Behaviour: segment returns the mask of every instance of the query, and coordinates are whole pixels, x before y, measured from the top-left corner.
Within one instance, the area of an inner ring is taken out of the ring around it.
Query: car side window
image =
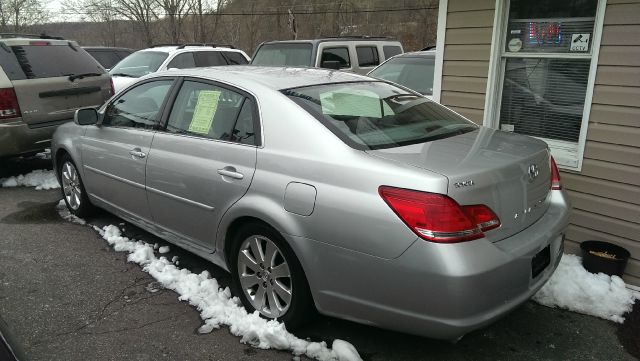
[[[194,54],[196,62],[197,67],[203,67],[216,66],[227,65],[227,62],[221,53],[217,51],[203,51],[201,52],[195,52]]]
[[[385,58],[386,59],[392,58],[391,57],[402,53],[402,49],[398,46],[386,45],[384,46],[383,47],[383,51]]]
[[[134,128],[152,129],[156,123],[163,103],[171,87],[173,80],[159,80],[141,84],[127,91],[107,106],[101,125],[106,126],[130,127]]]
[[[196,67],[194,58],[193,53],[183,53],[178,55],[173,59],[170,62],[167,66],[167,69],[171,69],[174,68],[179,69],[192,68]]]
[[[192,81],[185,81],[178,94],[168,120],[166,130],[171,133],[180,134],[185,134],[217,140],[233,141],[248,144],[253,141],[253,112],[249,105],[245,106],[245,102],[251,103],[250,99],[239,93],[225,88],[209,84]]]
[[[379,56],[377,48],[374,46],[356,46],[356,50],[358,61],[360,67],[371,67],[379,65]]]
[[[325,61],[339,61],[340,64],[340,68],[351,68],[349,53],[348,48],[344,47],[335,47],[333,48],[324,48],[322,52],[321,63]]]
[[[248,64],[248,62],[246,58],[238,52],[225,51],[224,54],[228,60],[230,65],[239,65]]]

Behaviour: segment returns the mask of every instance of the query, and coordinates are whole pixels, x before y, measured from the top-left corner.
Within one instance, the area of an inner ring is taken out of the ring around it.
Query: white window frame
[[[591,59],[583,111],[582,121],[577,145],[573,142],[545,139],[559,167],[565,170],[581,172],[586,140],[595,81],[606,5],[606,0],[598,0],[595,17],[591,48],[589,54],[577,53],[565,53],[547,54],[525,53],[512,54],[505,51],[505,33],[507,29],[510,0],[496,0],[496,8],[494,21],[487,87],[485,101],[485,109],[483,121],[483,125],[498,129],[500,118],[500,108],[502,96],[504,74],[507,58],[514,57],[585,59]]]

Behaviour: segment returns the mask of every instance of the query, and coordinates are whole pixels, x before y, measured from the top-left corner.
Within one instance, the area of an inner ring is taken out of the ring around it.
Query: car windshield
[[[140,51],[130,55],[121,61],[109,71],[113,75],[119,75],[133,77],[140,77],[156,71],[168,56],[168,54],[164,52],[144,51]]]
[[[281,91],[287,96],[315,117],[348,145],[360,150],[389,148],[427,142],[469,132],[478,129],[476,125],[444,107],[422,96],[412,93],[390,84],[382,82],[357,82],[353,83],[338,83],[288,89]]]
[[[312,52],[312,44],[308,43],[276,43],[272,44],[263,44],[256,53],[251,63],[252,65],[269,66],[312,66],[312,62],[311,58]]]
[[[433,91],[434,63],[434,58],[401,56],[392,59],[383,64],[369,73],[368,75],[374,77],[390,81],[407,87],[424,95],[432,95]]]

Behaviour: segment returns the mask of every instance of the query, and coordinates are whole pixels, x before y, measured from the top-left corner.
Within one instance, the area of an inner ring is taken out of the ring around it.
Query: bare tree
[[[150,47],[154,42],[154,22],[158,19],[157,12],[157,0],[113,0],[113,8],[116,13],[125,18],[135,22],[142,31],[145,45]]]
[[[164,12],[165,19],[168,23],[166,27],[172,43],[179,43],[183,38],[183,34],[182,30],[185,19],[192,11],[194,8],[194,2],[190,0],[155,0],[160,10]],[[201,7],[202,2],[199,0]]]
[[[0,0],[0,22],[1,30],[5,32],[7,31],[20,32],[25,30],[30,26],[44,22],[49,18],[49,14],[43,1],[39,0]]]
[[[89,21],[103,24],[103,28],[99,31],[99,35],[102,40],[102,44],[112,46],[117,46],[121,36],[122,35],[118,25],[120,17],[113,7],[112,0],[66,0],[62,2],[63,13],[76,14],[84,21]]]

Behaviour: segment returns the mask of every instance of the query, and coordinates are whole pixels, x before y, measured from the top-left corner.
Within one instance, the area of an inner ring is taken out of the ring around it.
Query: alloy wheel
[[[64,197],[69,207],[74,211],[79,209],[81,205],[82,193],[82,189],[80,183],[80,178],[77,171],[76,167],[70,161],[66,161],[62,167],[61,177]]]
[[[264,316],[270,318],[278,318],[288,311],[292,298],[292,282],[290,268],[281,251],[273,241],[266,237],[258,235],[254,235],[245,239],[240,246],[237,265],[239,278],[242,291],[254,308]]]

